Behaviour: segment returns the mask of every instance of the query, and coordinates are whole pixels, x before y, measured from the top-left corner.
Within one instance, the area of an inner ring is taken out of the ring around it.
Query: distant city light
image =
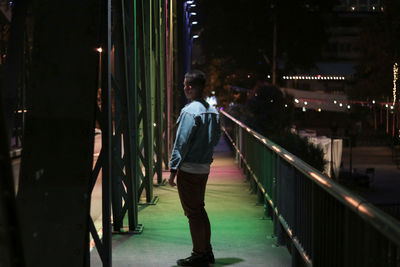
[[[309,103],[306,101],[304,101],[304,104],[307,105]]]
[[[297,99],[293,100],[296,102],[294,103],[299,103],[299,100]]]
[[[335,100],[332,102],[335,104],[337,104],[337,101]]]
[[[398,64],[396,63],[394,63],[393,68],[393,105],[397,104],[396,103],[397,88],[396,84],[398,79]]]
[[[191,4],[190,7],[196,7],[196,4]]]
[[[390,110],[391,108],[393,111],[394,107],[395,106],[390,106]]]
[[[285,104],[285,108],[289,107],[287,106],[289,105]]]
[[[199,23],[197,21],[193,21],[192,24],[193,25],[197,25]]]
[[[215,91],[211,91],[211,94],[214,95],[215,95]]]
[[[321,112],[322,111],[321,108],[318,108],[318,112]]]
[[[191,38],[195,39],[199,38],[199,35],[193,35],[193,37]]]
[[[349,105],[347,105],[347,108],[350,109],[352,107]]]
[[[372,104],[375,104],[376,103],[375,100],[372,100]]]
[[[339,106],[342,107],[343,105],[344,104],[340,103]]]
[[[388,108],[388,104],[386,104],[385,107]]]
[[[343,76],[323,76],[319,75],[317,76],[283,76],[282,78],[285,80],[321,80],[345,80],[345,77]]]
[[[194,16],[198,14],[196,12],[192,12],[191,11],[190,15]]]
[[[185,3],[189,4],[189,5],[194,3],[194,1],[188,1]]]
[[[305,112],[306,112],[306,108],[304,107],[302,107],[302,111]]]
[[[269,74],[267,77],[268,79],[272,77],[270,76]]]
[[[101,47],[97,48],[96,51],[99,51],[97,52],[102,53],[102,51],[103,51]]]

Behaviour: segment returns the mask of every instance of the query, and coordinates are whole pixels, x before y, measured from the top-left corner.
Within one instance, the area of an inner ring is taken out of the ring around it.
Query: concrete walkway
[[[256,195],[250,194],[249,185],[235,163],[232,155],[225,141],[222,137],[220,143],[216,149],[215,157],[207,187],[206,196],[206,208],[211,222],[212,232],[212,243],[216,260],[214,266],[261,267],[284,267],[292,265],[290,255],[285,247],[274,247],[275,240],[270,238],[272,231],[272,220],[263,218],[263,206],[256,205],[257,199]],[[159,202],[154,206],[148,206],[139,212],[139,222],[145,226],[142,234],[130,236],[126,235],[113,235],[113,266],[122,267],[134,266],[139,267],[162,267],[175,266],[177,259],[189,256],[192,248],[187,219],[183,214],[176,189],[166,185],[154,189],[154,195],[159,196]],[[102,266],[96,250],[94,249],[91,254],[91,266]],[[170,174],[165,172],[165,178]]]

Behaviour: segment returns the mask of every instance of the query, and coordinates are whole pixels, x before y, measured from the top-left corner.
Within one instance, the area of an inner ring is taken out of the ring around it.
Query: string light
[[[393,105],[395,105],[396,101],[396,92],[397,90],[396,85],[398,77],[398,64],[396,63],[394,63],[393,70]]]
[[[283,76],[282,78],[285,80],[345,80],[345,77],[343,76],[323,76],[320,75],[316,76]]]

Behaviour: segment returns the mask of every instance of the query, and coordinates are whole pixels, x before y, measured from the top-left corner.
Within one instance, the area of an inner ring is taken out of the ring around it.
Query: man
[[[191,256],[177,261],[178,266],[207,266],[215,261],[210,242],[211,232],[210,223],[206,212],[204,208],[204,202],[205,190],[212,160],[213,150],[214,146],[218,143],[220,136],[220,129],[219,114],[217,110],[209,105],[202,97],[203,90],[205,85],[205,74],[197,69],[186,73],[184,81],[184,93],[189,102],[181,111],[180,115],[177,121],[178,125],[177,134],[169,165],[171,171],[169,182],[170,186],[175,186],[175,177],[177,177],[178,192],[185,215],[188,217],[190,230],[193,246],[193,250]]]

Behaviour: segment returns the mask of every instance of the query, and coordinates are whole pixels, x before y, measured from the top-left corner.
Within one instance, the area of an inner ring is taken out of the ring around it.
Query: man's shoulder
[[[182,110],[182,112],[191,113],[189,114],[197,115],[205,113],[213,113],[218,114],[218,112],[215,108],[211,106],[207,103],[203,103],[200,101],[192,101],[192,102],[186,105]]]

